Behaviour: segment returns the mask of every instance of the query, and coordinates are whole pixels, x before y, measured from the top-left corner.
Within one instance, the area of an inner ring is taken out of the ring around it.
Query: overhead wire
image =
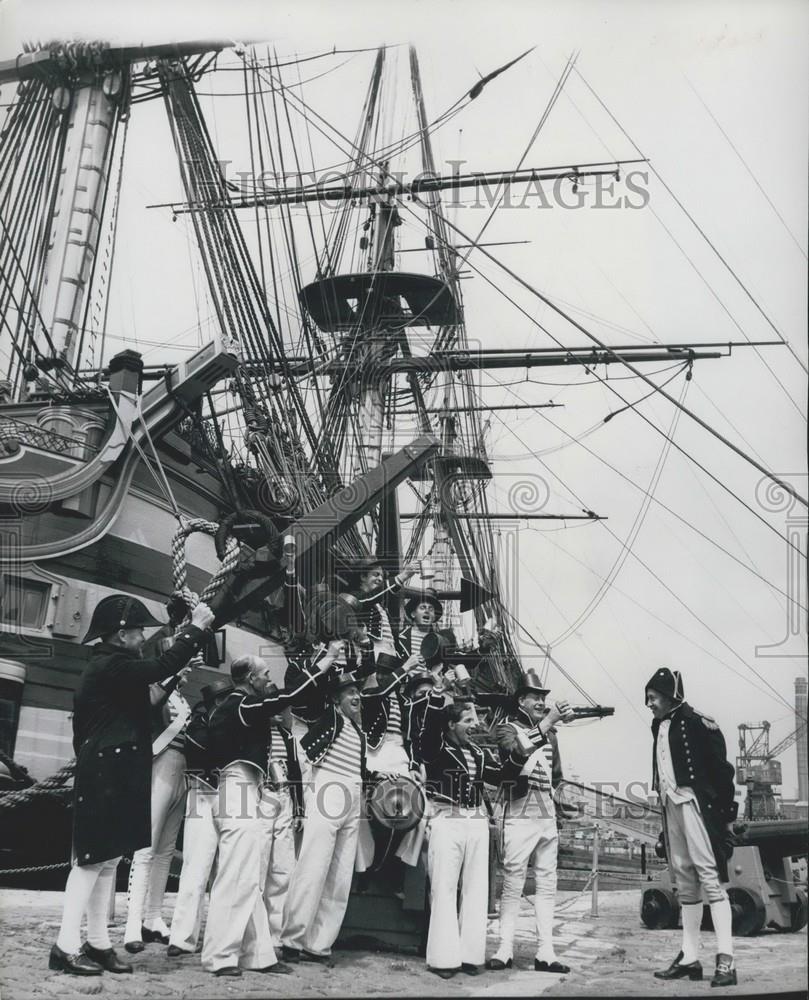
[[[798,598],[777,586],[765,577],[752,564],[746,564],[710,535],[702,531],[690,520],[685,518],[663,502],[659,497],[653,496],[652,501],[705,541],[717,548],[740,566],[763,582],[772,590],[785,597],[799,608],[805,611],[809,610]],[[582,443],[581,437],[576,438],[555,422],[541,410],[539,415],[557,431],[569,437],[573,443],[578,444],[590,455],[638,491],[644,492],[641,486],[602,456]],[[500,418],[505,430],[513,432],[512,426]],[[525,442],[519,439],[525,446]]]
[[[788,704],[776,689],[724,639],[666,583],[660,577],[635,551],[630,549],[629,552],[632,556],[666,591],[673,598],[722,645],[748,669],[758,677],[782,703]],[[544,467],[586,510],[586,505],[570,486],[565,483],[543,462]],[[620,543],[620,539],[603,519],[597,522],[616,542]],[[512,433],[527,447],[512,428]]]
[[[805,554],[784,535],[736,493],[721,479],[713,473],[692,454],[674,441],[674,447],[699,468],[714,482],[730,495],[758,520],[796,551],[802,558],[806,558]],[[478,273],[502,296],[560,347],[564,350],[564,345],[543,325],[518,304],[503,288],[492,281],[472,263],[468,262],[469,266]],[[599,376],[593,365],[585,365],[585,370],[594,375],[596,380],[604,385],[625,404],[629,403],[611,384],[616,378],[609,379]],[[663,435],[662,429],[639,410],[635,410],[638,416],[656,432]],[[637,373],[633,366],[629,366],[631,371],[647,381],[648,376]],[[793,490],[787,489],[789,495],[795,495]]]
[[[650,168],[660,182],[702,237],[773,331],[785,344],[795,359],[805,372],[809,374],[809,368],[797,355],[787,339],[778,329],[763,308],[720,251],[665,181],[658,170],[650,163]],[[613,122],[641,156],[639,147],[578,69],[576,73],[588,90]]]
[[[664,443],[648,485],[644,490],[644,496],[626,538],[622,541],[621,548],[603,583],[599,587],[586,606],[564,632],[551,641],[552,647],[557,647],[573,634],[590,616],[601,602],[612,584],[619,574],[642,528],[651,505],[653,496],[658,485],[670,451],[670,446],[679,421],[680,411],[674,411],[669,429],[667,439]],[[680,397],[681,401],[686,396],[689,382],[684,378]]]

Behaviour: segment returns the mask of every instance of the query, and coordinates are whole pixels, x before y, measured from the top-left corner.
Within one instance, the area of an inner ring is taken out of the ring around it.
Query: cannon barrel
[[[733,831],[739,846],[757,846],[765,851],[770,852],[777,848],[781,856],[806,854],[809,840],[809,822],[805,819],[740,821],[734,824]]]

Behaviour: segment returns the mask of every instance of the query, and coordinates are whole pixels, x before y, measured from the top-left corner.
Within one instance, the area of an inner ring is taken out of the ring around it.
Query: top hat
[[[663,667],[657,670],[646,685],[645,691],[651,689],[667,697],[676,702],[682,702],[684,698],[684,689],[681,675],[679,671]]]
[[[412,594],[407,600],[404,605],[405,613],[411,618],[417,607],[420,603],[428,603],[432,605],[436,613],[436,620],[440,619],[443,614],[443,606],[441,602],[438,598],[436,592],[433,588],[426,588],[420,593]]]
[[[359,682],[355,674],[350,671],[340,671],[342,672],[330,674],[329,683],[329,690],[331,694],[336,694],[351,686],[359,687]]]
[[[124,629],[157,627],[166,624],[154,618],[143,603],[137,599],[123,594],[116,594],[103,598],[96,606],[92,615],[88,631],[82,642],[86,643],[103,636],[115,633],[120,629]]]
[[[201,688],[201,695],[207,708],[212,707],[218,697],[227,692],[234,690],[232,680],[228,678],[222,677],[214,680],[209,684]]]
[[[307,612],[310,628],[320,641],[328,642],[335,639],[347,638],[359,623],[358,613],[361,605],[353,595],[346,593],[335,595],[329,592],[317,594],[309,603]]]
[[[550,690],[543,685],[535,669],[529,668],[524,674],[515,692],[515,698],[519,698],[522,695],[531,692],[542,695],[547,695]]]
[[[416,687],[423,683],[428,683],[434,687],[436,683],[436,679],[432,672],[427,670],[414,670],[408,673],[402,685],[402,694],[408,697]]]

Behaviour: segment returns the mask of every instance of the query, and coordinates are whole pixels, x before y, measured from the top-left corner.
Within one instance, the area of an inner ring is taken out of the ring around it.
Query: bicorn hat
[[[645,686],[645,692],[651,689],[667,697],[675,702],[682,702],[684,698],[684,689],[681,674],[678,670],[673,671],[666,667],[660,667]]]
[[[547,695],[551,690],[544,686],[538,674],[535,669],[529,668],[524,674],[515,692],[515,699],[524,694],[531,692],[542,695]]]
[[[435,609],[436,615],[436,620],[440,619],[443,614],[443,605],[437,596],[436,591],[432,588],[425,588],[422,592],[411,594],[408,598],[404,605],[405,612],[411,619],[419,604],[428,603]]]
[[[157,627],[167,624],[155,618],[141,601],[133,597],[121,594],[116,594],[103,598],[96,606],[92,615],[88,631],[82,642],[86,643],[103,636],[115,633],[120,629],[145,628]]]

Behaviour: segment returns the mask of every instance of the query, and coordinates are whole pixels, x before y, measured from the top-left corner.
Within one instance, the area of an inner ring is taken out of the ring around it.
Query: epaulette
[[[719,729],[719,726],[715,719],[703,713],[696,709],[692,709],[694,713],[709,730],[715,731]]]

